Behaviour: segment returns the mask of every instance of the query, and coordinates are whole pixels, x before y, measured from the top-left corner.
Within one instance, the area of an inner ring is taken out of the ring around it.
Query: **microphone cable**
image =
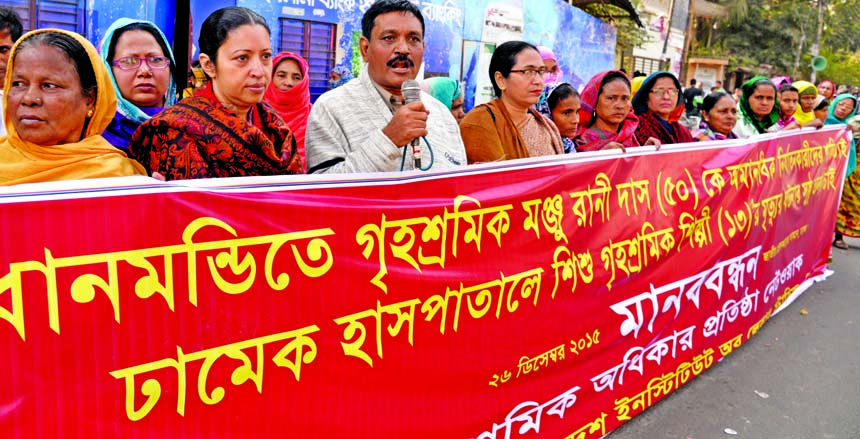
[[[423,171],[427,171],[431,169],[435,161],[435,154],[432,147],[426,137],[421,137],[424,143],[427,147],[427,149],[430,153],[430,158],[429,163],[426,168],[424,167],[419,167],[416,169]],[[401,172],[405,170],[405,162],[407,154],[408,144],[403,147],[400,169]]]

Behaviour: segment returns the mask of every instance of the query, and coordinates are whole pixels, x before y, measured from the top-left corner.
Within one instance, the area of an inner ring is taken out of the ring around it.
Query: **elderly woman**
[[[489,72],[496,98],[488,103],[477,106],[469,112],[460,124],[460,128],[469,163],[478,163],[547,155],[562,154],[564,150],[558,130],[552,122],[533,108],[540,98],[544,87],[544,77],[547,71],[536,47],[528,43],[520,41],[509,41],[497,47],[491,58]]]
[[[578,133],[574,140],[577,151],[594,151],[606,149],[620,149],[624,150],[628,147],[642,146],[635,135],[638,124],[638,119],[632,111],[630,82],[627,76],[619,70],[609,70],[597,74],[591,78],[582,91]],[[646,141],[647,145],[660,146],[659,140],[651,138]]]
[[[157,172],[168,180],[244,176],[294,174],[303,173],[293,134],[278,114],[261,102],[272,77],[272,56],[270,32],[265,20],[257,13],[242,7],[225,7],[214,12],[202,23],[199,41],[201,66],[210,80],[205,89],[165,110],[140,126],[130,141],[130,151],[149,172]]]
[[[640,144],[644,144],[649,138],[656,138],[663,144],[687,143],[693,141],[690,131],[678,121],[684,113],[685,107],[681,93],[681,83],[672,73],[663,71],[654,73],[646,78],[632,100],[633,109],[640,121],[635,135]]]
[[[116,110],[116,97],[111,86],[110,77],[95,48],[85,39],[75,33],[54,29],[41,29],[25,34],[12,49],[5,79],[4,95],[6,100],[4,122],[9,135],[0,139],[0,184],[6,185],[36,182],[136,175],[144,175],[144,169],[105,140],[101,134],[113,118]]]
[[[856,170],[856,157],[855,144],[852,140],[849,150],[849,159],[847,164],[844,184],[840,203],[837,214],[835,235],[833,245],[841,249],[848,249],[847,245],[843,239],[843,235],[858,237],[860,233],[860,176]],[[850,122],[857,111],[857,100],[851,93],[837,95],[830,104],[828,115],[825,121],[825,125],[845,124]]]
[[[433,77],[420,82],[421,88],[429,94],[444,104],[451,112],[457,122],[461,122],[465,116],[464,107],[464,98],[461,87],[460,82],[452,78],[446,77]]]
[[[779,116],[779,110],[776,104],[776,87],[770,80],[762,76],[758,76],[751,79],[742,85],[742,94],[739,104],[740,116],[734,130],[735,134],[740,138],[745,138],[764,133],[777,131],[781,128],[777,124]]]
[[[564,147],[564,153],[575,153],[575,146],[573,139],[576,135],[579,125],[579,113],[581,102],[579,93],[568,83],[547,84],[542,99],[535,108],[544,115],[554,122],[559,131]]]
[[[299,155],[303,165],[305,162],[305,155],[304,142],[308,119],[311,108],[309,85],[309,67],[307,61],[296,53],[284,52],[277,55],[273,62],[273,75],[272,80],[264,96],[264,101],[270,104],[278,113],[294,134]]]
[[[736,104],[732,96],[724,92],[709,93],[703,100],[700,107],[702,118],[699,128],[693,135],[695,141],[708,141],[717,140],[736,139],[737,137],[732,131],[737,121],[738,117]]]
[[[163,33],[152,22],[122,18],[114,22],[108,29],[100,45],[101,57],[111,76],[111,81],[117,96],[117,113],[103,135],[110,143],[127,153],[130,139],[139,126],[154,115],[176,102],[175,65],[169,43]]]

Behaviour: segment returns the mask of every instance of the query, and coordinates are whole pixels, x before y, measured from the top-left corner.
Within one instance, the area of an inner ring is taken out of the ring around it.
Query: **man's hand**
[[[393,143],[399,147],[407,145],[414,139],[420,137],[428,136],[427,123],[429,112],[420,101],[404,105],[395,113],[393,118],[382,131]]]

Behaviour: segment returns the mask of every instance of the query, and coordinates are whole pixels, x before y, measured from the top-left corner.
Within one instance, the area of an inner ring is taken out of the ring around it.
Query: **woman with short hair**
[[[24,34],[11,50],[4,91],[6,101],[4,123],[9,135],[0,138],[0,184],[5,185],[62,180],[139,175],[144,175],[144,168],[106,140],[101,134],[112,120],[116,111],[116,98],[109,75],[96,50],[86,39],[74,33],[57,29],[41,29]]]
[[[141,125],[130,141],[130,151],[149,172],[162,174],[166,180],[290,174],[304,173],[296,147],[294,135],[278,114],[262,101],[272,76],[272,56],[270,32],[265,20],[257,13],[242,7],[225,7],[214,12],[202,23],[199,41],[201,66],[210,80],[204,89],[174,105]]]

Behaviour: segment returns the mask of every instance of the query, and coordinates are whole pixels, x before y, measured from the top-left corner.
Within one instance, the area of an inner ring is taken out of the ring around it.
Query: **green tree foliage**
[[[812,47],[815,41],[818,24],[818,0],[718,0],[731,11],[730,16],[720,20],[698,19],[696,37],[692,53],[700,55],[723,56],[732,59],[734,65],[768,73],[808,78],[811,72],[810,64]],[[824,0],[825,4],[824,23],[820,54],[828,58],[828,68],[818,73],[818,78],[829,78],[841,83],[860,84],[860,72],[857,62],[860,57],[860,33],[857,28],[860,21],[860,0]]]

